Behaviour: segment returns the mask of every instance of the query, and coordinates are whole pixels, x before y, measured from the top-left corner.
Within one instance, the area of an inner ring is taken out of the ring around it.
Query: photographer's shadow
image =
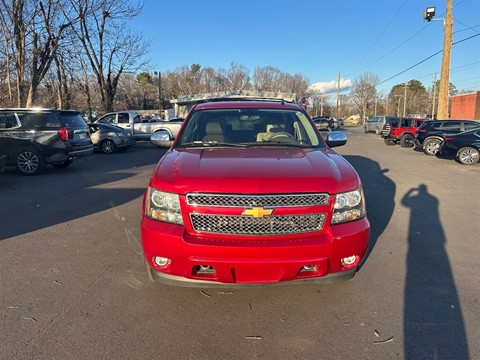
[[[387,227],[392,218],[395,205],[394,199],[396,191],[396,184],[386,175],[390,170],[382,168],[379,163],[368,158],[360,156],[346,155],[344,157],[356,170],[362,180],[367,208],[367,215],[371,226],[370,231],[370,240],[366,258],[370,256],[378,240]]]
[[[404,334],[404,343],[405,359],[470,359],[462,313],[445,245],[446,241],[438,213],[439,201],[429,193],[426,185],[422,184],[417,188],[411,188],[402,199],[402,205],[410,209],[410,216],[408,238],[407,272],[405,289]]]

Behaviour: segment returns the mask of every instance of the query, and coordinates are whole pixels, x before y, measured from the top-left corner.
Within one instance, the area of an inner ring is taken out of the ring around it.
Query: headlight
[[[121,137],[125,136],[126,135],[122,132],[118,132],[117,135]]]
[[[337,194],[334,206],[334,210],[331,225],[357,220],[365,216],[365,202],[363,193],[362,189],[358,189],[353,191],[342,193]]]
[[[145,215],[150,218],[155,220],[168,222],[183,225],[183,219],[181,214],[179,198],[178,194],[169,193],[161,191],[148,187],[147,192],[145,211]]]

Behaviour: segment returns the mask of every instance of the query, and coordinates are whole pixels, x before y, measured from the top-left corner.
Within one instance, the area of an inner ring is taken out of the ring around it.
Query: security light
[[[423,12],[423,16],[424,20],[430,22],[435,15],[435,7],[429,7]]]

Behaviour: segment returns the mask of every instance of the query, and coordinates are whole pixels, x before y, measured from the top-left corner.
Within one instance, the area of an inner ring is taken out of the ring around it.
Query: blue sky
[[[414,79],[421,81],[427,87],[431,86],[435,73],[440,76],[442,53],[390,80],[386,80],[436,53],[443,48],[443,21],[423,22],[422,13],[427,7],[435,7],[437,19],[445,15],[446,0],[305,0],[301,1],[271,0],[144,0],[144,11],[132,24],[133,30],[140,32],[151,44],[149,55],[151,68],[145,71],[172,71],[182,66],[195,63],[216,68],[229,68],[232,62],[246,66],[252,75],[256,67],[272,66],[291,74],[299,73],[324,90],[335,89],[339,70],[343,81],[346,85],[366,72],[375,73],[383,83],[378,86],[379,91],[388,92],[392,86]],[[453,43],[474,36],[452,47],[450,81],[460,90],[480,90],[480,0],[453,0],[454,31]]]

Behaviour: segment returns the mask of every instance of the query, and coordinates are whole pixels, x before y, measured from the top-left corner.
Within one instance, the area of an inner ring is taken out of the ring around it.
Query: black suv
[[[75,158],[93,154],[93,145],[90,139],[89,129],[79,112],[64,110],[32,109],[0,109],[0,153],[6,156],[5,161],[6,165],[14,165],[22,175],[34,175],[43,172],[48,164],[60,168],[68,167]]]
[[[418,149],[423,149],[424,153],[431,156],[436,155],[440,148],[445,136],[449,136],[458,134],[464,131],[475,129],[480,127],[480,122],[471,120],[434,120],[428,122],[417,128],[414,143]]]

